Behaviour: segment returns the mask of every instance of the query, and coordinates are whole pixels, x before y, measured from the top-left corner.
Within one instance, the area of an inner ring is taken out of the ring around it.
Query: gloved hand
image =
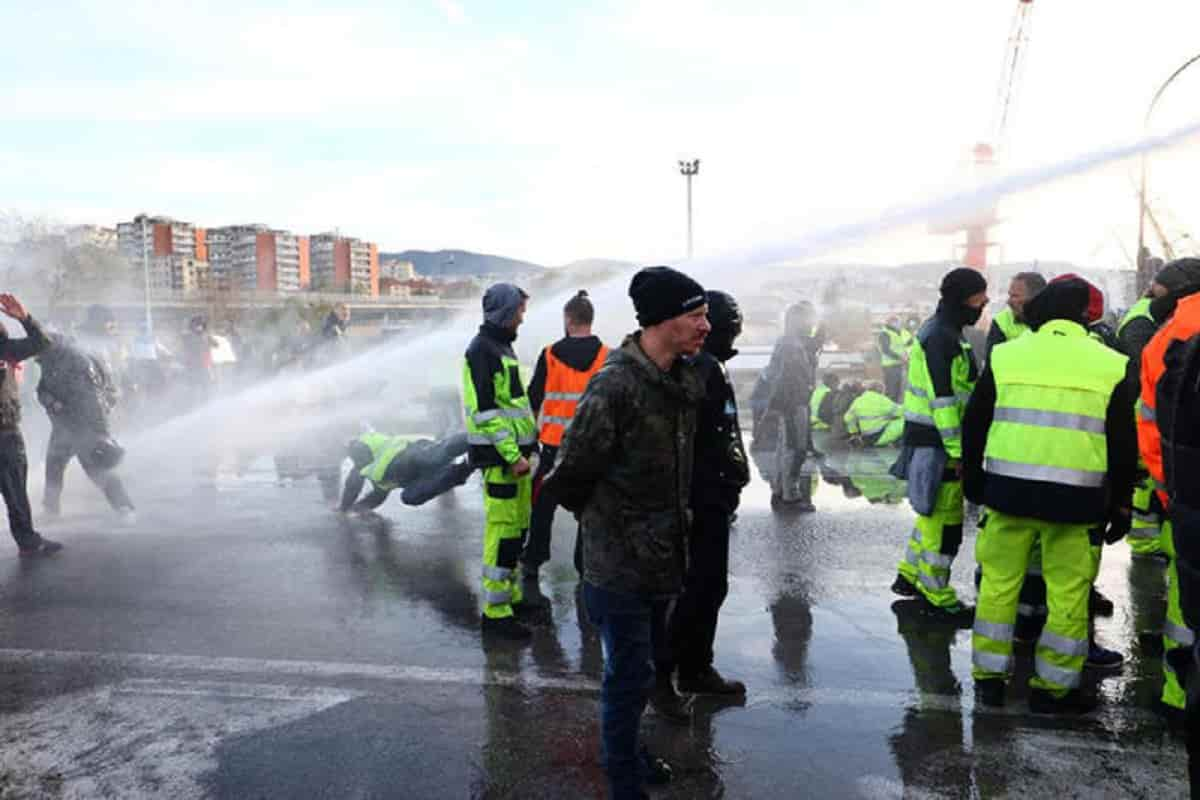
[[[1131,510],[1126,508],[1111,510],[1108,522],[1103,534],[1103,541],[1108,544],[1114,544],[1125,536],[1131,530]]]

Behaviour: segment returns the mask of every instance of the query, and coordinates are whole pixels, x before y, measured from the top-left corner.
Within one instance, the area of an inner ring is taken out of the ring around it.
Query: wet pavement
[[[120,523],[95,505],[94,490],[72,471],[65,518],[40,526],[69,547],[58,559],[21,564],[10,549],[0,556],[0,797],[451,798],[601,797],[596,712],[601,655],[597,638],[578,618],[570,515],[559,513],[553,555],[540,583],[553,608],[530,646],[482,646],[478,632],[481,507],[477,478],[455,493],[413,510],[393,499],[372,519],[345,519],[326,509],[313,479],[281,487],[265,458],[241,476],[221,472],[214,487],[130,484],[142,506],[136,523]],[[1002,712],[977,709],[970,686],[970,633],[936,626],[888,591],[912,521],[899,486],[884,474],[891,454],[867,452],[826,458],[810,515],[772,514],[766,485],[757,479],[746,492],[734,531],[730,591],[718,633],[717,666],[750,686],[743,705],[697,702],[686,727],[646,716],[646,739],[676,768],[676,781],[652,796],[668,798],[1134,797],[1186,795],[1184,753],[1153,712],[1161,663],[1139,650],[1135,632],[1162,622],[1162,569],[1130,561],[1126,545],[1106,548],[1099,587],[1116,602],[1116,614],[1098,623],[1099,639],[1131,656],[1122,672],[1100,680],[1103,710],[1082,719],[1036,717],[1028,712],[1019,678]],[[952,572],[961,596],[973,600],[971,530]],[[1032,654],[1018,650],[1026,676]]]

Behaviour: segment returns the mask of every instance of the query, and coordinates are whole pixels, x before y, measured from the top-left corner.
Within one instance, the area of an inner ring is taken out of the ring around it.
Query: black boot
[[[484,615],[481,622],[481,630],[484,636],[491,638],[505,639],[512,641],[528,641],[532,636],[532,631],[514,617],[492,618]]]
[[[915,586],[902,575],[898,574],[890,588],[893,593],[903,597],[916,597],[919,593]]]
[[[1097,698],[1082,694],[1078,689],[1072,690],[1062,697],[1058,697],[1043,689],[1031,689],[1029,699],[1030,708],[1033,713],[1042,714],[1050,714],[1077,715],[1089,713],[1097,708],[1100,704]]]
[[[685,698],[678,693],[672,681],[670,671],[660,670],[656,673],[655,686],[651,693],[649,700],[650,705],[658,715],[670,721],[680,723],[687,723],[691,720],[690,708]]]
[[[686,694],[717,695],[744,695],[746,691],[745,684],[739,681],[726,679],[711,665],[695,672],[686,672],[681,669],[679,673],[678,684],[679,693]]]
[[[992,708],[1001,708],[1005,706],[1006,682],[1003,678],[990,678],[988,679],[980,679],[975,681],[975,690],[976,696],[982,705]]]

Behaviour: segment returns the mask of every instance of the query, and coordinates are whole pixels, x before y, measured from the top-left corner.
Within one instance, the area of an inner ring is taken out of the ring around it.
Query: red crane
[[[972,151],[972,162],[977,176],[984,176],[993,169],[999,156],[1003,156],[1010,121],[1013,115],[1030,38],[1033,0],[1019,0],[1009,35],[1001,75],[997,100],[988,139],[977,143]],[[997,243],[989,241],[988,231],[998,220],[996,208],[992,207],[964,220],[958,220],[934,230],[943,233],[966,232],[966,243],[962,259],[966,265],[982,271],[986,269],[988,249]]]

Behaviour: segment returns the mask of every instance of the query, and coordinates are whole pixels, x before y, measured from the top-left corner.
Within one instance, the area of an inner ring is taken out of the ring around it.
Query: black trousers
[[[24,439],[19,430],[15,429],[0,430],[0,492],[6,505],[11,533],[18,546],[23,549],[35,547],[41,540],[41,536],[33,529],[32,514],[26,486],[27,476],[27,460]]]
[[[61,510],[61,496],[66,468],[73,457],[78,459],[85,473],[103,492],[113,509],[133,509],[133,504],[116,472],[100,468],[93,460],[91,453],[94,437],[79,432],[59,423],[52,423],[52,429],[47,449],[43,506],[48,512],[57,513]]]
[[[551,492],[546,491],[542,484],[546,476],[554,466],[558,448],[553,446],[542,445],[538,469],[534,477],[536,496],[532,507],[529,530],[520,559],[521,563],[527,566],[536,568],[549,561],[551,556],[550,548],[554,515],[558,504]]]
[[[728,592],[730,515],[721,509],[709,508],[695,510],[689,545],[689,567],[684,579],[684,587],[676,602],[668,627],[670,651],[681,675],[695,674],[712,665],[719,612]]]

